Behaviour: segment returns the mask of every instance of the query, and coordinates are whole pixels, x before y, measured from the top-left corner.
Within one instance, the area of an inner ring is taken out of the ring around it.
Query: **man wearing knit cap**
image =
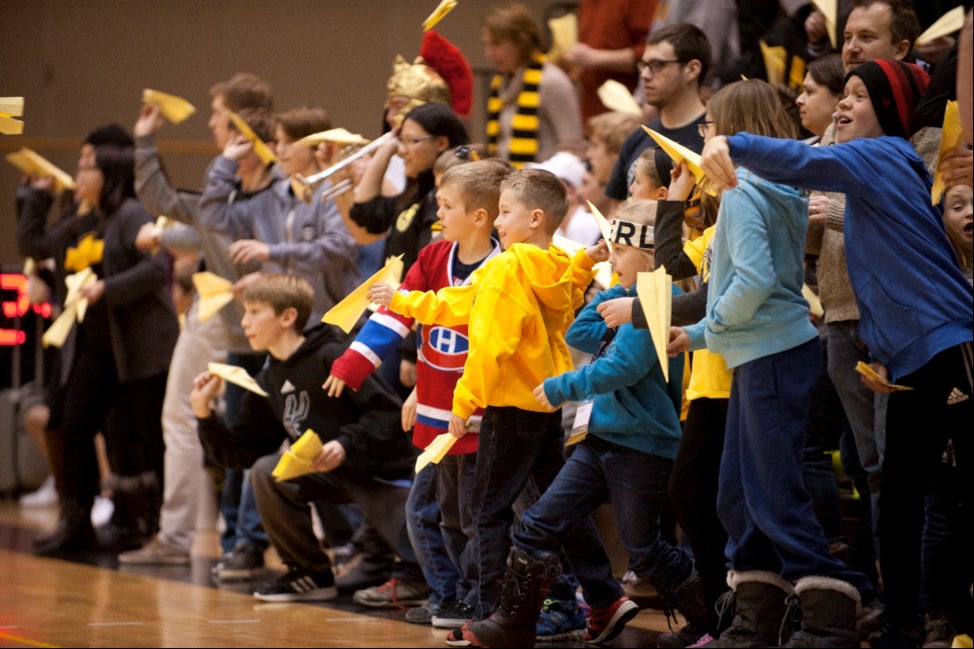
[[[916,127],[915,106],[929,79],[919,67],[890,59],[863,63],[848,74],[844,98],[838,103],[836,129],[838,146],[812,148],[800,142],[759,137],[744,133],[710,139],[702,153],[702,168],[718,187],[734,187],[734,165],[740,165],[771,181],[846,194],[844,233],[848,271],[861,317],[861,336],[873,359],[869,365],[883,380],[863,379],[872,390],[889,395],[879,531],[883,543],[881,568],[886,598],[884,626],[874,646],[918,646],[924,637],[918,602],[921,587],[920,562],[925,500],[933,471],[940,462],[948,440],[953,438],[959,489],[953,496],[961,503],[974,502],[974,482],[969,465],[974,437],[957,433],[968,430],[972,415],[974,315],[971,288],[956,262],[942,224],[941,213],[930,201],[932,181],[924,163],[907,139]],[[827,646],[808,643],[825,639],[856,644],[855,597],[823,578],[802,579],[794,586],[803,612],[802,628],[792,640],[795,646]],[[957,607],[966,613],[955,622],[958,634],[972,632],[970,592]],[[918,416],[937,424],[917,433]]]

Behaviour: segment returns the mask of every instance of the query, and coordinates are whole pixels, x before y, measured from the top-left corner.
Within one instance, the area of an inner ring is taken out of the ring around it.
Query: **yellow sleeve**
[[[467,324],[470,318],[471,306],[477,291],[475,285],[442,288],[438,291],[412,291],[408,293],[396,292],[390,305],[389,309],[404,316],[414,318],[421,324],[436,324],[446,326],[454,326]]]

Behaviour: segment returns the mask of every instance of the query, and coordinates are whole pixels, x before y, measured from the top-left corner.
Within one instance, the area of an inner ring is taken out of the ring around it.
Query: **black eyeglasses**
[[[476,150],[472,146],[466,145],[462,145],[455,148],[454,152],[454,156],[459,159],[467,161],[479,161],[480,157]]]
[[[652,59],[650,60],[641,60],[636,63],[637,69],[640,74],[644,74],[650,72],[654,75],[659,73],[665,65],[673,63],[683,63],[683,61],[678,59],[668,60]]]
[[[708,130],[709,125],[715,124],[715,121],[704,121],[698,123],[698,132],[700,136],[704,138],[707,136]]]

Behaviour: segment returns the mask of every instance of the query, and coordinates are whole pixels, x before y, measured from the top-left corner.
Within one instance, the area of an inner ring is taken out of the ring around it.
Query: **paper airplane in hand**
[[[666,349],[669,339],[669,333],[672,316],[672,277],[666,273],[665,267],[661,266],[650,272],[640,272],[637,276],[637,294],[646,318],[657,355],[665,378],[669,381],[669,359]]]
[[[236,113],[231,111],[230,116],[232,122],[237,131],[248,141],[252,143],[254,151],[258,156],[263,164],[266,165],[276,161],[276,157],[273,151],[261,140],[247,123]]]
[[[234,294],[232,290],[233,282],[208,271],[202,271],[193,274],[192,279],[199,297],[198,316],[200,322],[204,322],[234,299]]]
[[[249,375],[244,368],[216,362],[211,362],[207,365],[209,373],[241,387],[261,396],[268,396],[267,392],[263,390],[253,377]]]
[[[61,348],[75,323],[83,321],[88,303],[88,299],[82,296],[82,291],[97,281],[97,277],[91,267],[89,266],[78,272],[65,277],[65,283],[67,287],[67,293],[62,311],[58,317],[48,328],[42,336],[42,342],[45,347],[51,346]]]
[[[24,97],[0,97],[0,133],[11,135],[17,135],[22,134],[24,125],[22,120],[14,119],[23,115]]]
[[[142,99],[143,103],[150,104],[158,106],[163,116],[173,124],[181,123],[195,112],[195,107],[186,100],[180,97],[156,90],[147,88],[143,90]]]
[[[701,167],[701,155],[682,145],[643,125],[644,130],[671,158],[676,165],[686,160],[688,170],[692,173],[701,189],[714,197],[717,192],[711,187],[712,182],[704,173]]]
[[[42,156],[27,147],[23,147],[18,151],[6,154],[6,159],[23,173],[28,176],[40,178],[45,177],[53,177],[57,191],[72,190],[76,188],[74,179],[68,174]]]
[[[438,464],[454,445],[458,438],[449,433],[444,433],[437,436],[424,450],[417,458],[415,466],[415,473],[419,473],[426,466],[431,463]]]
[[[287,480],[312,472],[311,465],[321,452],[323,445],[317,434],[312,429],[307,429],[301,437],[291,445],[290,449],[284,452],[272,472],[273,476],[278,480]]]
[[[945,152],[953,148],[963,147],[965,143],[957,100],[947,101],[945,112],[938,156],[939,160]],[[934,180],[931,192],[932,205],[938,206],[947,187],[939,165],[934,174]]]
[[[330,309],[322,318],[322,322],[339,326],[344,332],[349,333],[361,317],[370,303],[368,296],[369,288],[376,282],[392,283],[400,281],[403,268],[402,253],[387,262],[385,266],[370,277],[341,301]]]

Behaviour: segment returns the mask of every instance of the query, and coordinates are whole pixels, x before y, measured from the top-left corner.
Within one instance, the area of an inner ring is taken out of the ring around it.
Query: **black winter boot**
[[[801,626],[792,635],[785,647],[837,648],[858,646],[859,642],[857,623],[857,614],[861,604],[860,595],[857,589],[847,582],[829,577],[810,576],[799,579],[794,587],[794,595],[801,612]]]
[[[694,570],[688,578],[672,587],[665,587],[657,586],[657,590],[667,605],[679,611],[684,617],[687,623],[693,628],[706,630],[708,626],[708,620],[707,609],[699,576]]]
[[[33,543],[33,551],[38,555],[54,556],[67,552],[95,549],[96,543],[96,538],[90,519],[90,510],[86,509],[76,501],[72,499],[65,499],[61,506],[61,516],[53,532],[35,539]]]
[[[476,647],[533,647],[536,639],[536,624],[551,581],[561,573],[561,565],[556,553],[546,552],[533,556],[512,547],[508,560],[508,567],[499,601],[493,613],[485,620],[468,622],[462,629],[463,638]]]
[[[718,639],[705,646],[709,648],[728,647],[771,647],[780,645],[779,636],[786,609],[785,599],[792,593],[792,586],[777,574],[766,571],[732,571],[728,573],[727,582],[733,592],[735,612],[731,626],[723,631]]]

